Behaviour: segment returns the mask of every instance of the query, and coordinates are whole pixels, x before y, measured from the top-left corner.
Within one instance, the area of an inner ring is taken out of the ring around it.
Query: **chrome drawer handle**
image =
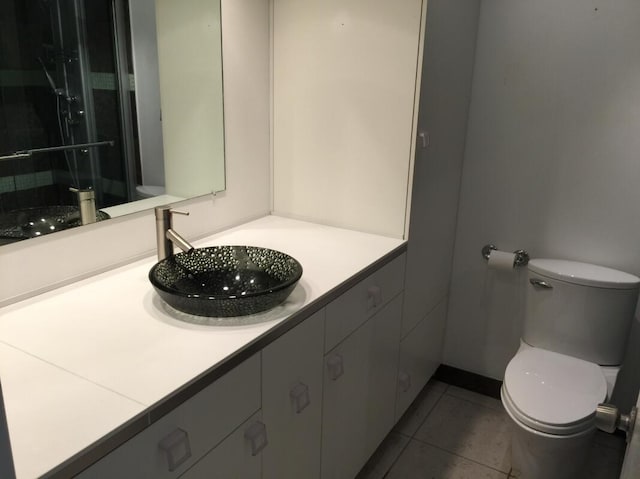
[[[401,371],[398,375],[398,381],[401,388],[402,392],[408,392],[411,387],[411,377],[407,372]]]
[[[532,278],[528,281],[534,286],[535,286],[546,289],[553,289],[552,285],[542,280]]]
[[[188,436],[187,432],[182,429],[178,428],[161,440],[158,447],[164,452],[167,462],[169,472],[172,472],[187,461],[192,455]]]
[[[328,359],[327,364],[330,379],[334,381],[341,377],[344,373],[344,367],[342,355],[336,354]]]
[[[367,294],[370,306],[369,309],[376,308],[382,304],[382,290],[380,286],[372,285],[367,290]]]
[[[248,427],[245,431],[244,435],[245,439],[249,442],[251,450],[251,455],[255,456],[261,452],[268,444],[266,427],[265,424],[259,421],[256,421]]]
[[[290,393],[290,397],[296,414],[300,414],[306,407],[310,405],[310,398],[309,389],[307,385],[301,382],[297,382],[291,390]]]

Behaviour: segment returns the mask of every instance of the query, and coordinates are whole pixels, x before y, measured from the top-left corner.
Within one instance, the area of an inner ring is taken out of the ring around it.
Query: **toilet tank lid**
[[[640,282],[640,278],[634,275],[606,267],[591,264],[572,261],[552,259],[534,259],[528,262],[528,269],[533,272],[551,278],[575,284],[604,288],[619,289],[637,289]]]

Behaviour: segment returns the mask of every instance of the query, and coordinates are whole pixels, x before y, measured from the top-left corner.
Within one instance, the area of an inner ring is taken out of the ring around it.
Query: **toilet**
[[[523,336],[518,350],[507,366],[501,392],[502,403],[512,422],[511,458],[513,474],[520,479],[579,479],[596,430],[595,421],[596,406],[610,398],[624,354],[627,338],[636,307],[640,277],[600,266],[570,261],[549,259],[535,259],[529,261]]]

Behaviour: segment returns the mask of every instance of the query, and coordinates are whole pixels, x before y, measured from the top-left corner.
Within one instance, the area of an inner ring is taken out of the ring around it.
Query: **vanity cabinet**
[[[350,478],[356,475],[395,423],[405,258],[403,253],[384,265],[223,376],[80,474],[81,479],[142,478],[222,478],[227,479]],[[420,337],[416,336],[414,349],[420,349]]]
[[[265,450],[263,456],[263,479],[300,478],[311,479],[318,478],[320,474],[320,455],[321,433],[324,320],[325,311],[323,308],[262,350],[263,375],[262,408],[264,422],[268,429],[269,446]]]
[[[166,415],[79,475],[83,479],[143,478],[168,479],[178,477],[208,453],[260,409],[260,354],[251,357]],[[244,453],[245,443],[225,443],[225,450],[235,444],[240,449],[236,455],[226,454],[222,457],[232,465],[239,455]],[[261,441],[259,431],[254,442]]]

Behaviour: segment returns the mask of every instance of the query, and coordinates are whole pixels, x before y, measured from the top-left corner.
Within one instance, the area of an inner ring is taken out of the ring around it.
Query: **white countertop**
[[[204,373],[253,343],[301,308],[317,300],[371,264],[403,244],[402,240],[318,225],[273,216],[269,216],[195,242],[196,247],[225,244],[255,245],[280,250],[296,258],[303,266],[303,276],[291,296],[281,305],[270,311],[238,320],[225,321],[211,320],[211,324],[195,324],[175,319],[178,313],[167,309],[148,282],[147,273],[157,259],[151,257],[0,309],[0,374],[17,478],[29,478],[39,476],[59,465]]]

